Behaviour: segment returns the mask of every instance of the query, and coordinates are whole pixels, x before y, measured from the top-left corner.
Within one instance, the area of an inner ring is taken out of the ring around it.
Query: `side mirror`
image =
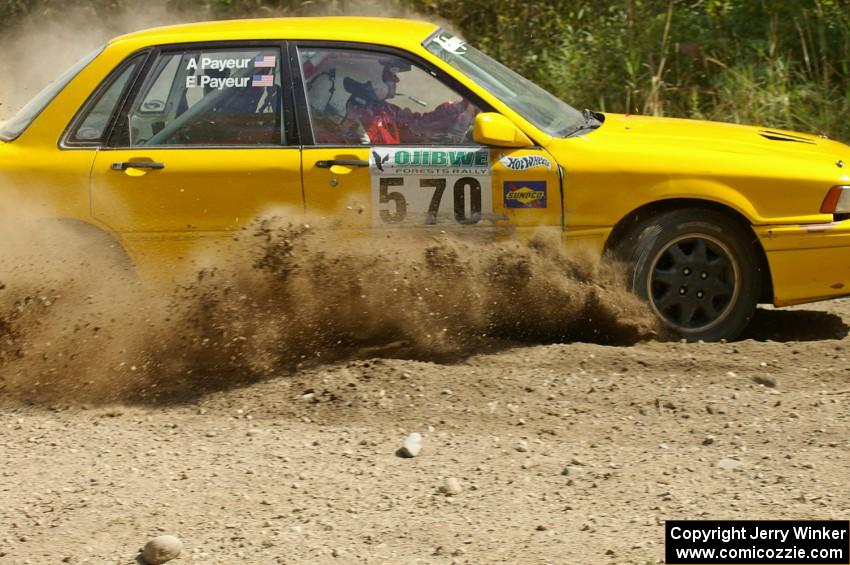
[[[528,137],[507,118],[497,113],[491,112],[487,113],[480,113],[475,117],[473,133],[474,142],[484,145],[503,147],[527,147],[535,145]]]

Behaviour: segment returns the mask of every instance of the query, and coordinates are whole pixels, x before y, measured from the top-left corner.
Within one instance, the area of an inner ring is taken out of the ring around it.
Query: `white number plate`
[[[473,225],[492,215],[493,208],[489,149],[469,148],[376,147],[371,150],[370,163],[372,206],[372,220],[374,225],[444,225],[448,224]]]

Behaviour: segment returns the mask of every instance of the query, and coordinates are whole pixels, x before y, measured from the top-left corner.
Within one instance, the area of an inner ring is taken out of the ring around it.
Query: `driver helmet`
[[[402,59],[395,57],[380,59],[379,62],[382,66],[382,74],[381,81],[375,91],[376,96],[381,100],[387,100],[397,96],[397,85],[399,81],[398,73],[410,71],[412,67],[410,63]]]

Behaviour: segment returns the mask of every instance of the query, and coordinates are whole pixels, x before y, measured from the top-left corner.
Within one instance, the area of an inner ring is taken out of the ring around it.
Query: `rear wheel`
[[[761,290],[761,277],[755,238],[751,232],[729,217],[717,211],[692,208],[665,212],[639,222],[626,236],[617,248],[618,254],[629,266],[629,283],[633,291],[647,302],[664,326],[675,335],[691,340],[705,340],[734,339],[740,334],[752,318]]]

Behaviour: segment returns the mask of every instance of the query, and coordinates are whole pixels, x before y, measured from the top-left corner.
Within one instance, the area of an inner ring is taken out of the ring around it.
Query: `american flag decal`
[[[257,68],[271,68],[275,67],[276,63],[276,57],[273,55],[267,55],[263,56],[258,56],[255,58],[254,67]]]
[[[274,77],[270,74],[265,75],[253,75],[252,80],[252,87],[272,87]]]

